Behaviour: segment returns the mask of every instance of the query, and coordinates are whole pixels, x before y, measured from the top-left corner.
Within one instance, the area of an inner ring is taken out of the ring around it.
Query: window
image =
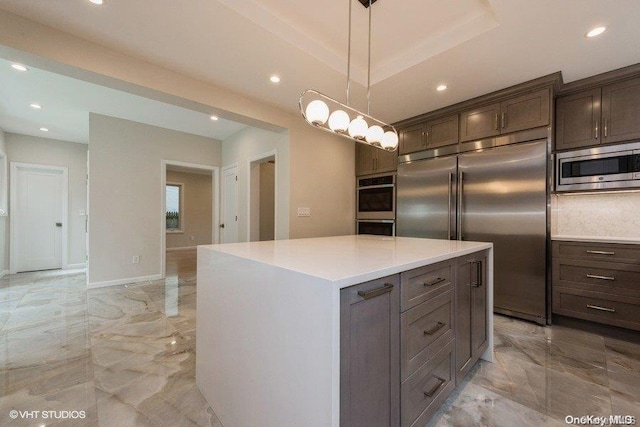
[[[166,197],[165,201],[166,221],[166,230],[170,232],[182,232],[182,205],[183,193],[182,184],[172,184],[166,184]]]

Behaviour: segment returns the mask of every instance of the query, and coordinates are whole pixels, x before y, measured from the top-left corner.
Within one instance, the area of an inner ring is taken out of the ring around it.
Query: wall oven
[[[364,234],[386,236],[395,236],[395,221],[391,220],[357,220],[357,234]]]
[[[358,178],[357,197],[357,220],[395,220],[396,195],[395,174],[386,174],[367,177]]]
[[[569,152],[565,152],[556,154],[556,191],[570,191],[627,188],[640,187],[640,142],[601,147]]]

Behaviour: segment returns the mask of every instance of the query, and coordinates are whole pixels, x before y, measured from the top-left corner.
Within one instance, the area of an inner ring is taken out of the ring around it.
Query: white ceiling
[[[209,115],[86,82],[30,67],[28,72],[19,72],[10,67],[12,63],[0,58],[0,128],[7,132],[44,137],[81,143],[89,143],[89,112],[96,113],[221,140],[226,138],[246,126],[223,119],[213,122]],[[29,106],[33,103],[41,105],[42,110],[35,110]],[[41,127],[49,128],[48,132],[39,131]]]
[[[393,122],[557,71],[562,71],[566,82],[640,62],[640,0],[380,0],[373,5],[372,114],[385,121]],[[0,0],[0,8],[196,78],[226,87],[292,111],[297,110],[297,98],[304,89],[312,88],[344,100],[347,50],[347,0],[305,2],[294,0],[143,0],[129,1],[107,0],[101,7],[84,0],[50,0],[44,1]],[[354,78],[363,83],[366,58],[366,10],[354,0]],[[357,108],[365,107],[365,91],[361,84],[353,84],[352,104]],[[587,39],[583,36],[591,27],[606,24],[610,29],[597,39]],[[275,72],[283,78],[279,85],[272,85],[267,78]],[[449,90],[438,94],[434,88],[441,83],[448,84]]]

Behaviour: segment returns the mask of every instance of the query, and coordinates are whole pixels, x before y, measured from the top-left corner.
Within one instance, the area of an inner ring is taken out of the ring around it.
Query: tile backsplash
[[[606,192],[571,194],[556,194],[551,196],[551,236],[601,237],[624,238],[640,238],[640,191],[635,192]]]

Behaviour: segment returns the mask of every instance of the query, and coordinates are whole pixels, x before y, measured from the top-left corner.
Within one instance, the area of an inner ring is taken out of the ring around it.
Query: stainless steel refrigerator
[[[500,146],[467,153],[414,161],[411,156],[401,157],[397,177],[397,217],[396,232],[397,236],[484,241],[494,243],[494,311],[544,324],[547,318],[547,267],[548,193],[548,138],[531,142]],[[500,140],[491,140],[489,145],[499,144]]]

